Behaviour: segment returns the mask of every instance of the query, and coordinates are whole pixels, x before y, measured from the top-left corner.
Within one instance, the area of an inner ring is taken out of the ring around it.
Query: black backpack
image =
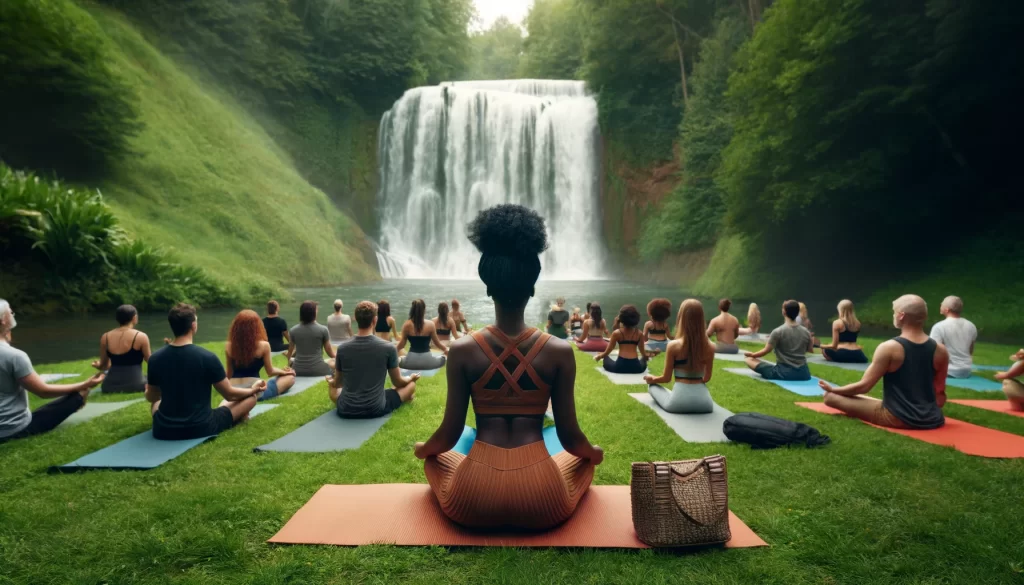
[[[723,424],[723,431],[726,437],[735,442],[747,443],[756,449],[769,449],[796,444],[802,444],[808,447],[824,446],[830,443],[830,437],[821,434],[817,429],[810,426],[759,413],[739,413],[726,419]]]

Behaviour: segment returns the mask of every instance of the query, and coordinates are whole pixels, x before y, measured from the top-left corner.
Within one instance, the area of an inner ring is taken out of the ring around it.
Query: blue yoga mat
[[[954,378],[948,377],[946,381],[948,388],[949,386],[977,391],[1002,391],[1002,383],[978,376],[972,376],[968,378]]]
[[[427,370],[413,370],[401,369],[400,371],[403,377],[409,377],[414,374],[419,374],[421,378],[426,377],[431,377],[437,374],[440,370],[440,368],[435,369]]]
[[[820,379],[812,376],[810,380],[806,381],[797,381],[767,380],[754,371],[747,368],[726,368],[725,371],[734,374],[754,379],[759,381],[772,383],[788,391],[804,396],[820,396],[824,395],[824,391],[818,386]]]
[[[476,438],[476,429],[472,427],[466,426],[461,436],[456,445],[452,450],[460,453],[464,455],[468,454]],[[558,439],[554,425],[544,429],[542,434],[545,445],[550,455],[554,455],[565,450]]]
[[[90,469],[151,469],[179,456],[194,447],[216,437],[216,435],[187,440],[173,441],[165,441],[154,439],[151,429],[87,455],[67,464],[51,467],[50,472],[66,472]],[[277,406],[277,404],[258,404],[250,413],[250,419]]]

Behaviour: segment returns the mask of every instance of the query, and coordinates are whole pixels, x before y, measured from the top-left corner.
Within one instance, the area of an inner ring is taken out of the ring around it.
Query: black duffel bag
[[[723,432],[731,441],[750,444],[754,449],[769,449],[796,444],[801,444],[810,447],[824,446],[830,443],[830,438],[811,426],[759,413],[740,413],[727,418],[723,424]]]

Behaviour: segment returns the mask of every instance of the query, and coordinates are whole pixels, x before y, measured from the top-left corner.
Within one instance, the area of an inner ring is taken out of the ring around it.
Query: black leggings
[[[604,359],[603,365],[605,370],[613,373],[632,374],[638,374],[646,371],[646,363],[638,358],[624,358],[620,356],[613,361],[608,355]]]
[[[79,392],[73,392],[50,402],[32,412],[30,424],[24,429],[8,437],[0,438],[0,443],[10,440],[23,438],[41,434],[51,431],[84,406],[85,400]]]

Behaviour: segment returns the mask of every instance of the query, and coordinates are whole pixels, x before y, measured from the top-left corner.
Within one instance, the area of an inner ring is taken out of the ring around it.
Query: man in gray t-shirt
[[[415,374],[409,378],[404,378],[399,367],[396,346],[375,336],[373,332],[376,324],[377,307],[373,302],[363,301],[357,305],[354,313],[359,329],[357,335],[337,349],[335,376],[329,380],[329,393],[331,400],[337,404],[338,415],[344,418],[373,418],[385,415],[400,407],[403,403],[412,401],[415,390],[415,381],[420,377]],[[395,389],[384,389],[386,375],[391,377]]]
[[[334,360],[336,356],[334,347],[330,342],[330,334],[328,328],[316,322],[317,312],[317,304],[312,301],[304,301],[300,307],[300,324],[293,326],[289,333],[290,343],[286,356],[295,372],[296,376],[326,376],[331,375],[335,364]],[[323,360],[323,353],[327,354],[331,359]]]
[[[810,374],[807,364],[805,354],[813,350],[813,338],[810,332],[801,325],[797,325],[795,320],[799,315],[799,304],[796,300],[785,301],[783,306],[784,324],[773,330],[764,348],[757,352],[745,352],[747,366],[766,379],[802,381],[810,380]],[[759,359],[774,350],[778,364],[770,364]]]

